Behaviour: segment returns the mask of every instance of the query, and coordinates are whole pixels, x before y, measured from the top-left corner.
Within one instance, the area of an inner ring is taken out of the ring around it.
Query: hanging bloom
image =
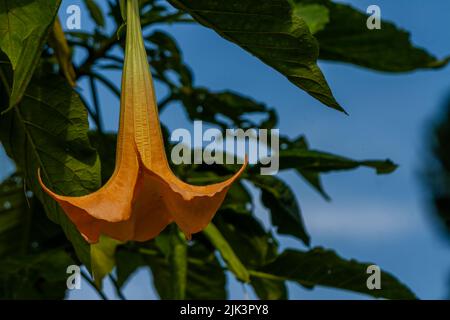
[[[189,239],[192,234],[200,231],[207,226],[220,206],[230,186],[245,169],[246,164],[230,180],[207,186],[192,186],[178,179],[170,169],[165,153],[152,79],[142,36],[139,15],[138,0],[127,0],[127,29],[125,59],[122,82],[120,125],[119,126],[115,171],[109,181],[99,190],[91,194],[78,197],[61,196],[48,189],[39,177],[43,189],[56,200],[87,241],[95,244],[102,234],[121,241],[135,240],[144,241],[154,238],[171,222],[175,222]]]

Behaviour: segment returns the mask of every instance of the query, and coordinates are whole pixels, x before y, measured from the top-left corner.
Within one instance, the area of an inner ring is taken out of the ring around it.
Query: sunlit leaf
[[[14,73],[13,84],[10,93],[10,99],[9,104],[11,107],[16,105],[21,99],[37,65],[51,25],[52,25],[60,4],[61,0],[37,0],[33,1],[25,0],[2,0],[0,3],[0,48],[8,57],[11,63]]]
[[[294,84],[304,90],[327,106],[344,111],[335,99],[321,71],[316,63],[319,53],[318,45],[304,20],[294,13],[288,0],[275,0],[269,1],[245,0],[212,1],[194,0],[169,0],[169,2],[177,8],[188,13],[196,20],[203,25],[213,29],[224,38],[235,43],[284,75]]]
[[[305,21],[309,28],[312,34],[314,34],[324,29],[329,22],[330,18],[329,16],[329,12],[328,8],[322,5],[314,4],[303,4],[301,3],[295,4],[295,0],[291,0],[294,4],[294,13],[299,16]]]

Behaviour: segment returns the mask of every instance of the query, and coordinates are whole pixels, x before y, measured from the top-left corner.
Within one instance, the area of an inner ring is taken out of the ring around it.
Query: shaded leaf
[[[270,232],[265,231],[261,224],[250,213],[244,214],[235,212],[232,210],[226,209],[220,211],[215,218],[214,223],[240,260],[246,267],[250,268],[264,265],[272,261],[276,258],[278,249],[278,244]]]
[[[300,209],[294,194],[288,185],[274,176],[262,176],[254,175],[249,177],[250,181],[257,187],[261,189],[261,201],[270,211],[272,224],[277,227],[277,232],[281,234],[294,236],[302,240],[308,246],[310,242],[310,238],[306,230],[300,213]]]
[[[66,283],[68,275],[66,272],[68,266],[75,263],[63,250],[55,250],[39,254],[15,257],[3,259],[0,265],[0,299],[63,299],[67,288]]]
[[[251,279],[251,283],[258,297],[263,300],[284,300],[288,298],[288,294],[286,285],[284,281],[278,280],[260,278],[252,276]]]
[[[118,247],[115,257],[116,262],[117,274],[117,283],[119,287],[123,287],[129,279],[130,276],[140,267],[145,265],[144,257],[141,253],[130,250],[124,248]]]
[[[306,252],[298,251],[289,249],[284,252],[273,262],[260,269],[262,278],[265,273],[269,279],[272,276],[287,280],[295,281],[307,287],[313,287],[317,285],[330,287],[362,293],[375,297],[391,299],[416,299],[414,293],[397,279],[387,272],[381,272],[381,289],[377,290],[369,290],[367,286],[367,279],[371,275],[367,273],[367,267],[372,264],[366,263],[360,263],[354,260],[346,260],[338,256],[334,251],[326,250],[322,248],[316,248]]]
[[[388,174],[393,172],[398,167],[390,160],[367,160],[359,161],[329,153],[313,150],[288,149],[280,151],[280,169],[287,169],[294,168],[304,170],[319,172],[327,172],[354,169],[361,166],[367,167],[375,169],[377,174]]]
[[[188,247],[188,267],[185,299],[226,299],[227,295],[225,287],[226,283],[225,273],[213,251],[215,250],[209,250],[202,244],[197,242],[193,245]],[[146,264],[150,266],[153,276],[153,283],[161,299],[172,299],[170,268],[168,261],[164,256],[157,253],[143,257]]]
[[[294,169],[315,189],[328,201],[330,198],[324,189],[321,179],[320,174],[334,171],[351,170],[362,166],[374,169],[377,174],[389,174],[396,170],[397,166],[390,160],[369,160],[359,161],[329,153],[310,149],[305,137],[301,136],[296,139],[290,140],[284,137],[281,138],[281,150],[279,154],[280,169]]]
[[[8,57],[11,63],[14,73],[13,84],[10,93],[9,107],[15,106],[21,99],[34,72],[40,58],[42,49],[47,37],[50,26],[52,25],[60,4],[60,0],[37,0],[33,1],[25,0],[4,0],[0,2],[0,48]]]
[[[60,70],[67,80],[72,87],[76,87],[76,74],[72,63],[72,59],[71,50],[68,44],[61,24],[59,19],[55,19],[55,21],[51,30],[48,41],[55,53],[56,58],[57,58]]]
[[[293,13],[290,3],[286,0],[276,0],[268,1],[246,0],[210,1],[198,0],[169,0],[169,2],[177,8],[188,13],[196,20],[203,25],[213,29],[224,38],[235,43],[284,75],[294,84],[304,90],[327,106],[343,111],[342,107],[336,101],[322,73],[316,63],[319,53],[318,45],[303,19]]]
[[[368,30],[366,23],[368,15],[355,9],[351,6],[333,2],[329,0],[293,0],[299,5],[323,5],[330,11],[330,21],[323,30],[315,34],[320,44],[320,59],[342,61],[377,70],[392,72],[401,72],[410,71],[421,68],[435,68],[445,66],[448,62],[450,57],[444,60],[439,60],[424,50],[413,45],[409,33],[397,27],[392,23],[382,20],[380,30]]]
[[[113,173],[115,166],[115,161],[117,138],[117,134],[113,133],[107,133],[101,134],[97,132],[89,131],[89,138],[92,145],[97,151],[99,155],[101,162],[101,168],[102,184],[104,184],[109,180]]]
[[[186,299],[197,299],[201,300],[220,299],[227,299],[227,293],[225,288],[226,284],[226,279],[224,271],[213,251],[209,250],[203,245],[198,244],[190,247],[188,253],[188,279],[187,284]]]
[[[219,125],[224,129],[232,127],[240,128],[245,130],[249,128],[265,128],[272,129],[277,123],[277,116],[275,110],[266,106],[265,104],[259,103],[250,98],[235,92],[230,91],[212,92],[205,88],[183,88],[180,93],[181,100],[186,108],[188,115],[191,120],[200,120]],[[265,118],[259,123],[252,121],[247,117],[253,114],[264,114]]]
[[[96,2],[95,0],[84,0],[84,2],[88,10],[91,17],[95,22],[98,26],[103,27],[105,26],[105,21],[102,10]]]
[[[28,207],[22,180],[19,176],[16,175],[9,178],[0,184],[0,257],[4,257],[10,254],[14,254],[23,253],[27,247],[27,243],[25,242],[28,231],[26,222],[29,222],[31,213]]]
[[[248,268],[258,268],[276,259],[278,252],[278,244],[276,240],[270,232],[266,232],[260,223],[249,212],[245,213],[236,212],[229,207],[226,209],[222,209],[216,216],[214,221],[217,227],[233,249],[236,254],[242,262]],[[274,300],[287,298],[287,290],[284,281],[256,278],[258,277],[251,277],[251,285],[260,299],[267,299]]]

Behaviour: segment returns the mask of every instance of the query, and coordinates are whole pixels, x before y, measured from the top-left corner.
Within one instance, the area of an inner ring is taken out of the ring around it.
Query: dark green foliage
[[[439,68],[445,66],[450,58],[439,60],[423,49],[414,46],[411,41],[409,33],[399,28],[390,22],[382,20],[380,30],[369,30],[366,25],[368,15],[348,5],[336,3],[330,0],[292,0],[294,6],[309,6],[314,5],[327,10],[329,19],[315,35],[320,44],[320,54],[319,59],[341,61],[377,70],[392,72],[402,72],[411,71],[421,68]],[[297,12],[302,16],[302,9]]]

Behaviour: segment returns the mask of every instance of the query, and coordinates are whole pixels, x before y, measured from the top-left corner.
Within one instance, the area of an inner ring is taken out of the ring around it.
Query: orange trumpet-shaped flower
[[[95,244],[102,234],[121,241],[135,240],[145,241],[155,237],[171,222],[175,222],[188,238],[206,227],[220,206],[230,186],[245,169],[245,164],[230,180],[207,186],[195,186],[187,184],[177,178],[170,169],[165,152],[152,80],[142,36],[139,15],[138,0],[127,0],[127,27],[125,61],[122,79],[121,110],[119,127],[115,170],[110,180],[99,190],[89,195],[74,197],[58,195],[48,189],[39,177],[43,189],[56,200],[87,241]]]

